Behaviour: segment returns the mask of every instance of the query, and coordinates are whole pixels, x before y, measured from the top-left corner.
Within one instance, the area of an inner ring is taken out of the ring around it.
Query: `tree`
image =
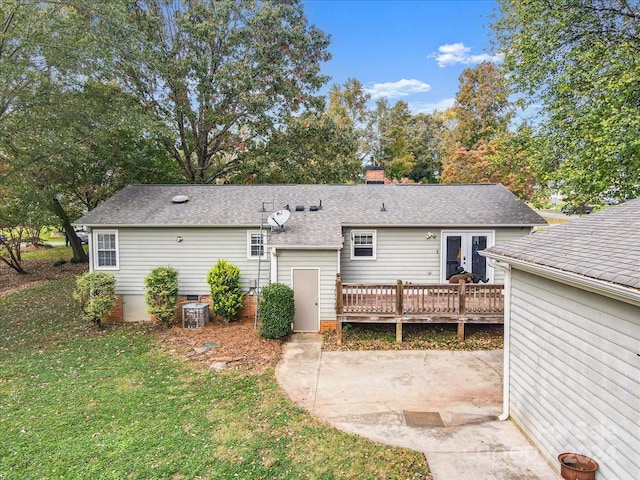
[[[163,148],[159,149],[154,139],[147,131],[144,116],[133,99],[119,90],[116,86],[90,82],[76,89],[60,84],[52,79],[39,85],[40,100],[32,102],[30,110],[16,110],[5,124],[7,134],[2,140],[12,172],[9,181],[22,196],[27,195],[55,215],[70,241],[76,261],[86,261],[87,256],[71,224],[73,220],[129,183],[155,182],[175,178]]]
[[[307,23],[299,0],[276,0],[265,2],[246,0],[192,0],[188,2],[173,0],[143,0],[128,2],[122,1],[102,4],[86,15],[92,26],[105,40],[104,51],[115,60],[114,73],[125,90],[135,96],[140,105],[164,127],[163,145],[190,184],[232,179],[242,163],[245,154],[256,144],[263,144],[274,129],[293,113],[303,108],[312,109],[319,105],[319,98],[312,96],[327,79],[319,74],[321,62],[329,60],[327,36]]]
[[[533,124],[535,128],[529,153],[536,160],[548,181],[563,185],[567,192],[573,192],[579,202],[595,201],[614,188],[622,198],[640,196],[640,27],[640,3],[636,0],[595,0],[522,1],[500,0],[499,14],[493,26],[498,46],[505,54],[504,70],[513,89],[525,97],[527,104],[540,106]]]
[[[40,63],[34,61],[42,45],[46,45],[45,39],[49,30],[46,26],[47,22],[53,16],[50,8],[36,8],[34,3],[22,0],[3,0],[0,4],[0,129],[7,116],[16,108],[16,104],[26,92],[30,92],[33,86],[46,72],[45,66]]]
[[[409,151],[408,146],[407,130],[411,119],[411,114],[407,103],[400,100],[391,107],[386,99],[377,100],[375,114],[375,124],[378,136],[378,140],[372,156],[372,164],[385,166],[385,175],[390,178],[399,179],[407,175],[413,168],[415,164],[413,156]]]
[[[362,174],[362,165],[357,156],[357,137],[351,128],[337,125],[331,117],[323,113],[307,112],[303,115],[289,118],[281,130],[273,132],[267,144],[252,149],[246,157],[236,179],[243,183],[288,183],[309,184],[354,183]]]
[[[509,98],[509,94],[504,76],[492,63],[484,62],[472,68],[465,69],[459,78],[460,84],[454,105],[448,114],[452,120],[446,143],[448,151],[442,162],[442,175],[440,179],[442,183],[491,183],[517,184],[519,173],[514,163],[503,157],[508,152],[499,152],[497,147],[509,144],[504,139],[509,137],[508,128],[514,113],[514,107]],[[523,172],[522,178],[529,180],[529,176]],[[524,194],[529,190],[519,189],[520,194]]]
[[[443,113],[436,111],[430,114],[420,113],[412,116],[409,122],[407,134],[408,135],[407,148],[415,161],[415,163],[408,176],[412,180],[416,182],[427,183],[437,183],[442,169],[442,159],[444,152],[445,119]]]
[[[473,149],[482,141],[488,142],[500,135],[508,128],[509,123],[513,117],[514,109],[508,98],[509,94],[504,76],[491,62],[483,62],[474,67],[465,69],[459,77],[459,87],[452,110],[455,120],[455,124],[452,132],[453,140],[457,146],[469,150]]]
[[[374,130],[374,116],[367,104],[371,98],[370,94],[366,92],[363,85],[356,79],[350,77],[342,86],[334,85],[329,92],[329,102],[327,113],[339,127],[351,129],[357,137],[358,147],[357,157],[361,164],[365,163],[370,157],[372,153],[372,148],[375,143]]]

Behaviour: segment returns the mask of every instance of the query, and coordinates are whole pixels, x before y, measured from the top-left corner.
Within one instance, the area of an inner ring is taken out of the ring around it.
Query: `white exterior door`
[[[476,232],[456,232],[452,231],[448,232],[443,231],[442,238],[442,266],[441,277],[443,282],[448,281],[451,276],[455,274],[458,267],[462,267],[466,271],[474,274],[483,279],[487,279],[493,283],[493,269],[488,265],[485,257],[480,256],[478,252],[494,245],[494,232],[484,232],[480,231]]]
[[[296,268],[292,270],[293,289],[294,293],[295,312],[293,330],[297,332],[319,332],[319,270],[314,268],[310,269]]]

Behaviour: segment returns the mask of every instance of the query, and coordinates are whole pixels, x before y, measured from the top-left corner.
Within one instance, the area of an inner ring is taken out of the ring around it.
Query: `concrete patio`
[[[321,351],[322,337],[317,334],[295,334],[285,346],[283,357],[276,369],[277,380],[290,398],[311,413],[339,429],[388,444],[405,447],[424,452],[435,480],[444,480],[464,478],[477,480],[518,479],[557,480],[559,476],[512,422],[496,420],[502,409],[502,351],[409,351],[325,352]]]

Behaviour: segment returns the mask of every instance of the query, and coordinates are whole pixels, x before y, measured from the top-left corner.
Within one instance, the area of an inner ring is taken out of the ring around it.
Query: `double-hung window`
[[[259,231],[253,232],[249,231],[251,232],[247,232],[247,258],[254,259],[265,258],[266,254],[266,233],[264,232],[260,233]]]
[[[97,270],[115,270],[119,268],[118,253],[118,240],[117,231],[97,230],[93,232],[94,237],[94,268]]]
[[[372,230],[365,231],[355,230],[351,232],[352,243],[351,241],[351,259],[376,259],[376,231]]]

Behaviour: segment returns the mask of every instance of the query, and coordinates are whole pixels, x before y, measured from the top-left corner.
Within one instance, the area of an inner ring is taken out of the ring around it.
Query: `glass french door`
[[[463,267],[464,271],[472,273],[481,279],[488,279],[489,282],[493,282],[493,269],[487,265],[486,257],[480,256],[478,252],[493,245],[494,239],[493,232],[443,232],[442,238],[443,244],[443,263],[442,279],[447,280],[459,271],[459,267]]]

